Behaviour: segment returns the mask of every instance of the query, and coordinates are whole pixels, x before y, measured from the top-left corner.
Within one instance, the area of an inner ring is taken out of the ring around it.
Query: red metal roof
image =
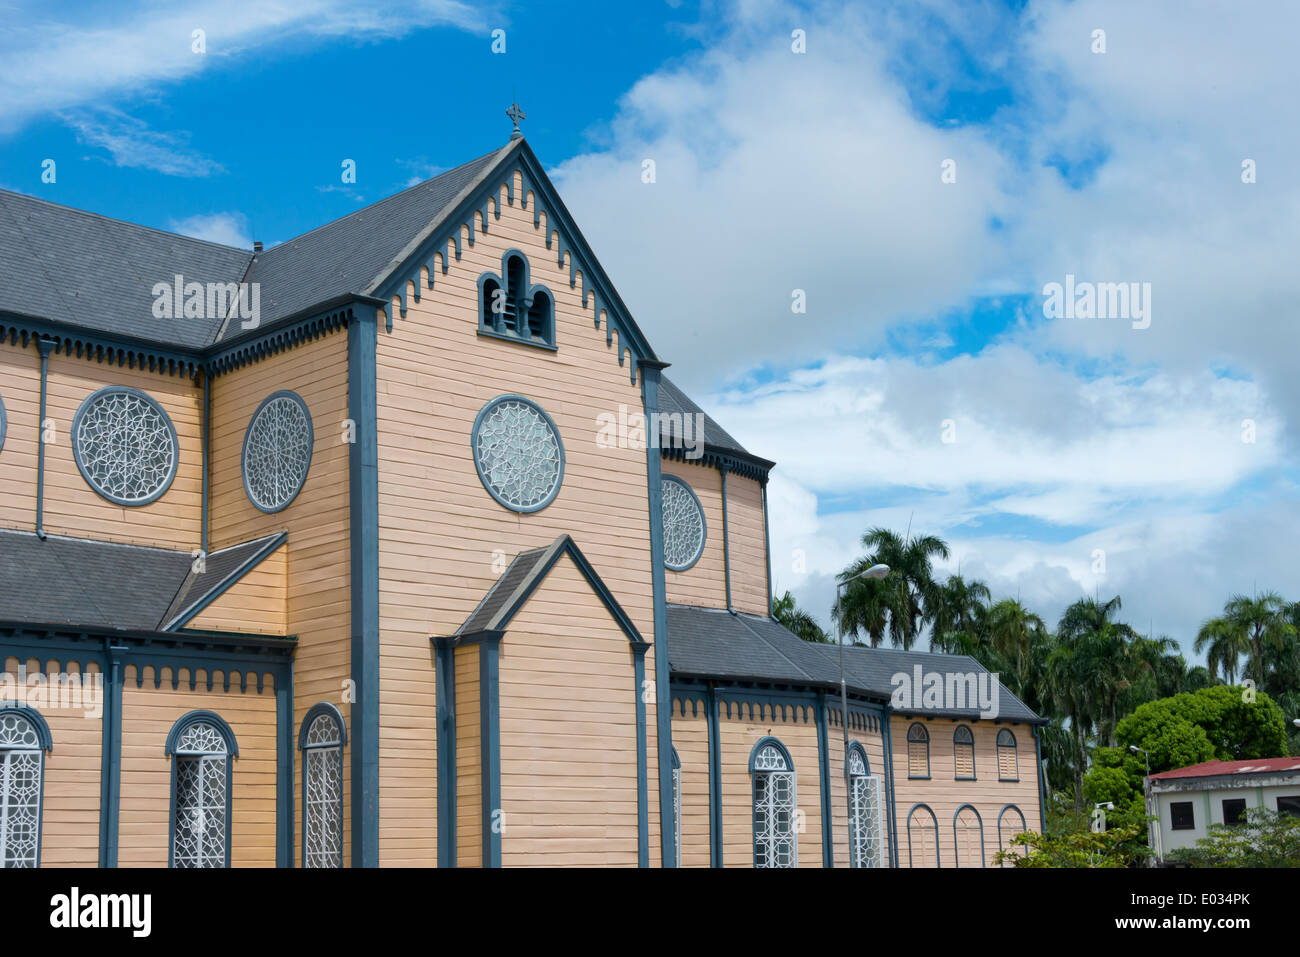
[[[1229,761],[1210,761],[1152,775],[1153,780],[1208,777],[1221,775],[1274,773],[1293,771],[1300,772],[1300,756],[1294,757]]]

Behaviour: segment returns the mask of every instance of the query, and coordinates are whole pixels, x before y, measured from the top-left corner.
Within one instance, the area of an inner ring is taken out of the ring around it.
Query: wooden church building
[[[986,674],[973,659],[860,648],[846,650],[847,716],[842,712],[837,648],[800,642],[770,616],[767,479],[774,464],[745,449],[674,385],[525,140],[516,133],[504,147],[282,244],[250,252],[118,221],[3,190],[0,194],[0,866],[540,866],[985,867],[1015,833],[1042,826],[1038,718],[1003,688],[996,715],[960,707],[897,708],[890,695],[898,673]]]

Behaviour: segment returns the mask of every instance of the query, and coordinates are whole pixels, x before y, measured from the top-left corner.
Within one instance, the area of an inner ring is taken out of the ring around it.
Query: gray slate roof
[[[670,671],[675,675],[787,684],[839,689],[839,647],[835,645],[804,642],[771,618],[700,607],[669,604],[667,612]],[[849,645],[845,650],[845,679],[850,691],[879,700],[889,700],[894,690],[892,676],[899,673],[911,674],[918,663],[924,672],[988,674],[987,669],[970,656],[946,655]],[[1043,721],[999,682],[999,719],[1039,723]],[[977,709],[929,709],[924,713],[954,717],[977,717]]]
[[[200,609],[284,539],[283,532],[210,553],[204,575],[194,575],[189,552],[50,535],[43,541],[33,532],[0,530],[0,620],[37,624],[112,627],[128,630],[165,631],[180,617]]]
[[[154,283],[172,283],[175,273],[198,282],[240,282],[253,256],[250,252],[117,220],[13,192],[0,190],[0,310],[74,325],[91,330],[129,336],[164,345],[199,348],[212,342],[221,322],[201,319],[157,319],[152,315]]]
[[[247,281],[260,283],[262,326],[304,311],[317,304],[348,293],[371,294],[380,279],[401,261],[401,253],[412,245],[412,239],[426,232],[454,207],[457,198],[474,186],[506,151],[499,149],[267,250],[255,258]],[[217,341],[228,341],[244,331],[232,320]]]
[[[659,399],[660,411],[671,414],[692,415],[699,413],[704,413],[705,444],[726,451],[739,452],[748,454],[746,449],[695,403],[666,376],[661,376],[661,387],[659,391]],[[676,437],[670,435],[670,424],[664,420],[661,429],[665,441],[677,441]]]

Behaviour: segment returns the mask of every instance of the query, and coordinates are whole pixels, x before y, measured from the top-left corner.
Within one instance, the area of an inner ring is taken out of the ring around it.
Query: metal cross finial
[[[512,105],[506,112],[507,116],[513,121],[513,129],[511,135],[512,139],[522,137],[522,133],[519,128],[519,121],[527,117],[516,101]]]

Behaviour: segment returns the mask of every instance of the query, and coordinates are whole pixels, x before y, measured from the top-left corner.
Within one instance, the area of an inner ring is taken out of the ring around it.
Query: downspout
[[[203,556],[207,555],[209,543],[209,499],[210,477],[210,421],[211,399],[211,377],[209,372],[204,371],[202,422],[202,457],[201,542],[200,549]]]
[[[47,538],[43,525],[43,501],[45,458],[45,429],[47,401],[48,356],[54,345],[53,340],[47,337],[41,337],[35,340],[40,357],[40,383],[38,429],[38,470],[35,532],[39,539],[43,541]]]
[[[762,491],[765,557],[768,601],[767,605],[769,618],[771,615],[773,596],[770,549],[770,540],[768,514],[767,476],[764,476],[761,487]]]
[[[888,787],[887,800],[889,825],[890,865],[892,869],[901,867],[898,858],[897,809],[894,785],[894,755],[892,743],[892,710],[887,704],[882,710],[881,718],[883,729],[883,744],[886,756],[886,770]]]
[[[727,471],[725,465],[720,465],[719,469],[721,476],[721,493],[723,526],[722,531],[724,551],[724,573],[726,608],[729,613],[735,614],[732,602],[729,551],[729,530],[727,500]]]

